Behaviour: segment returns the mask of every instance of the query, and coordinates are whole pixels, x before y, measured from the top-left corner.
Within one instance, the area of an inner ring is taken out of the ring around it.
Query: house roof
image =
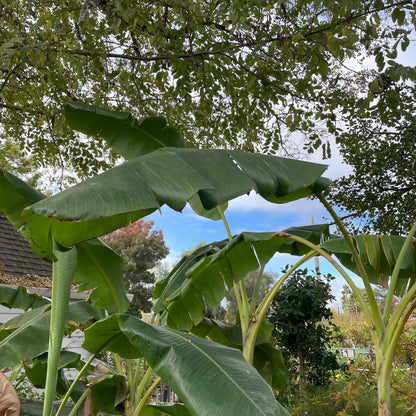
[[[13,226],[7,219],[4,214],[0,213],[0,273],[12,275],[16,277],[21,277],[29,275],[34,275],[51,278],[52,274],[52,262],[42,259],[34,252],[28,242]]]

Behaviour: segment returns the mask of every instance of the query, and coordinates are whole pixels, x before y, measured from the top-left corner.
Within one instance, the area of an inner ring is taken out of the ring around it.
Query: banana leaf
[[[0,328],[0,367],[13,367],[18,365],[23,361],[30,360],[48,350],[49,340],[50,305],[44,305],[44,306],[31,310],[16,317],[3,324]],[[103,317],[103,313],[91,304],[83,301],[74,303],[69,306],[67,317],[67,331],[82,329],[93,321]]]
[[[16,288],[0,285],[0,304],[7,307],[11,309],[21,309],[25,311],[30,309],[34,309],[51,303],[49,300],[43,297],[36,294],[30,294],[25,287],[20,286]]]
[[[43,389],[45,386],[46,378],[48,353],[44,353],[39,356],[34,358],[33,360],[25,360],[24,365],[26,375],[30,381],[35,387]],[[65,368],[79,368],[79,364],[81,363],[81,357],[78,353],[63,350],[60,354],[58,366],[59,368],[57,383],[57,393],[62,395],[65,394],[68,388],[68,381],[62,369]]]
[[[258,269],[268,263],[277,251],[297,255],[301,255],[311,251],[308,247],[290,239],[291,234],[303,237],[315,244],[319,244],[323,235],[328,236],[329,230],[328,225],[319,225],[291,228],[279,233],[249,233],[245,232],[233,237],[231,241],[225,241],[216,242],[200,248],[190,255],[183,258],[165,279],[156,283],[153,295],[155,300],[153,310],[163,318],[169,327],[184,330],[191,330],[193,326],[198,324],[203,318],[206,305],[213,308],[223,299],[227,291],[231,289],[234,283],[242,279],[250,272]]]
[[[261,375],[273,389],[281,391],[286,389],[287,370],[283,360],[283,356],[281,351],[275,348],[275,341],[270,339],[273,326],[264,323],[260,332],[256,339],[256,344],[254,350],[254,356],[253,365]],[[229,324],[216,320],[210,319],[205,317],[199,324],[192,329],[192,333],[202,338],[207,338],[222,345],[242,350],[242,332],[241,327],[235,324]]]
[[[65,104],[65,114],[68,125],[72,128],[92,136],[100,136],[104,138],[108,145],[118,153],[127,159],[130,159],[153,151],[162,147],[174,147],[179,148],[186,147],[186,143],[181,133],[174,128],[166,126],[166,120],[161,117],[148,117],[138,122],[130,113],[126,112],[113,111],[98,107],[78,102],[74,102]]]
[[[92,353],[105,348],[122,355],[128,349],[124,341],[128,340],[131,347],[130,356],[143,356],[151,367],[176,393],[192,415],[205,416],[239,415],[243,414],[261,416],[270,415],[289,415],[277,402],[271,389],[254,368],[247,363],[240,351],[189,334],[163,327],[150,325],[131,315],[115,314],[108,318],[96,323],[85,331],[86,339],[83,346]]]
[[[392,235],[359,235],[352,238],[371,282],[384,287],[388,286],[390,277],[397,261],[400,251],[405,241],[404,237]],[[416,276],[416,241],[413,241],[407,250],[400,269],[398,281],[394,292],[398,296],[404,295],[410,287],[414,284]],[[351,251],[344,238],[334,238],[324,242],[323,247],[331,253],[335,255],[346,268],[359,275],[359,271],[352,257]]]
[[[81,244],[76,247],[77,253],[77,266],[74,277],[74,281],[81,284],[80,290],[92,290],[90,299],[98,299],[97,306],[106,309],[110,312],[121,312],[127,310],[129,303],[125,292],[122,274],[122,258],[100,240],[94,239]],[[0,170],[0,209],[8,218],[15,227],[31,244],[33,249],[42,257],[53,259],[53,246],[50,234],[45,241],[48,246],[40,247],[35,244],[29,229],[24,227],[24,219],[21,214],[26,207],[46,198],[29,185],[10,174]]]
[[[113,231],[158,209],[164,204],[178,211],[182,210],[188,201],[197,194],[204,209],[209,210],[234,198],[254,190],[267,199],[274,202],[283,202],[311,195],[316,188],[318,180],[326,167],[311,163],[256,154],[247,154],[237,151],[164,148],[131,160],[125,163],[49,198],[40,201],[27,208],[23,214],[25,221],[24,228],[32,240],[32,245],[49,255],[51,234],[60,245],[67,247]]]
[[[127,397],[128,390],[125,377],[121,375],[113,374],[111,375],[102,377],[99,381],[91,383],[91,395],[94,414],[98,414],[100,411],[108,412],[112,414],[116,414],[123,413],[123,407],[122,403],[124,403]]]

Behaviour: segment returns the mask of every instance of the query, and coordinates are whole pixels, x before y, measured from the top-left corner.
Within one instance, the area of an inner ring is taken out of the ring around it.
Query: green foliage
[[[141,316],[141,312],[150,312],[152,305],[151,299],[154,286],[155,276],[151,270],[170,252],[165,245],[163,238],[163,234],[161,230],[150,230],[155,222],[149,221],[139,220],[104,237],[103,240],[123,258],[123,276],[127,293],[134,295],[134,297],[127,312],[137,316]]]
[[[293,415],[301,416],[306,414],[312,416],[377,416],[378,412],[376,382],[375,363],[364,357],[357,357],[353,365],[349,365],[349,374],[339,373],[330,385],[322,386],[307,385],[302,396],[291,394],[279,398],[287,407]],[[412,416],[415,409],[413,373],[396,369],[393,374],[392,415]]]
[[[19,146],[19,143],[15,139],[7,138],[0,138],[0,146],[1,150],[0,161],[0,169],[2,169],[16,175],[21,178],[22,178],[32,186],[36,187],[40,179],[41,175],[36,169],[35,158],[36,157],[25,154]]]
[[[279,290],[270,306],[270,310],[268,314],[268,319],[274,326],[273,335],[287,357],[292,363],[291,367],[294,372],[293,358],[299,363],[299,375],[301,379],[305,378],[311,383],[317,385],[326,384],[338,366],[335,355],[327,351],[330,345],[333,328],[332,313],[327,303],[335,298],[331,295],[330,281],[334,278],[330,275],[322,277],[325,280],[318,280],[316,276],[308,275],[308,269],[295,271],[285,282]]]
[[[410,323],[405,329],[400,340],[396,351],[395,358],[400,365],[414,370],[416,362],[416,323]]]
[[[87,333],[92,334],[85,346],[97,353],[104,348],[132,358],[144,356],[152,367],[183,396],[183,401],[195,414],[210,415],[220,392],[221,404],[217,413],[228,412],[266,414],[288,414],[274,399],[272,392],[259,375],[246,361],[253,363],[257,341],[265,334],[263,323],[268,306],[284,282],[297,268],[317,254],[327,259],[348,282],[362,309],[374,343],[379,413],[384,416],[391,414],[391,376],[393,369],[393,354],[400,336],[415,307],[416,285],[412,284],[416,265],[412,238],[416,232],[414,225],[406,238],[391,236],[365,236],[351,237],[323,195],[328,186],[328,181],[321,179],[324,166],[238,151],[163,148],[134,158],[120,166],[49,198],[44,197],[10,174],[0,172],[0,207],[39,253],[50,257],[54,262],[54,283],[51,311],[51,346],[49,353],[44,414],[49,416],[55,391],[59,360],[60,341],[65,327],[65,311],[72,277],[79,278],[85,288],[95,287],[92,297],[97,299],[96,306],[108,309],[110,316],[91,326]],[[121,270],[118,266],[120,258],[98,240],[93,238],[117,229],[154,211],[165,203],[179,212],[188,202],[209,211],[217,208],[222,218],[224,203],[253,189],[270,202],[282,203],[316,194],[331,214],[343,237],[329,240],[320,245],[323,235],[328,236],[328,225],[290,228],[282,232],[256,233],[244,232],[237,236],[201,247],[180,261],[169,276],[159,283],[157,312],[173,326],[191,328],[202,320],[205,304],[215,306],[231,286],[239,295],[243,355],[237,351],[174,329],[148,325],[132,316],[113,312],[126,310],[125,293],[120,284]],[[254,311],[250,306],[241,280],[249,272],[264,267],[277,251],[303,256],[294,266],[287,270]],[[389,283],[383,313],[379,310],[372,284]],[[364,283],[368,303],[343,267],[333,258],[337,256],[344,265],[359,274]],[[6,348],[8,342],[21,332],[18,324],[11,334],[5,333],[0,345],[15,359],[23,353]],[[38,313],[28,316],[40,327],[47,305]],[[393,301],[396,291],[403,295],[393,311]],[[30,331],[31,342],[38,348],[34,335],[35,331]],[[207,372],[196,364],[207,364]],[[107,111],[100,116],[113,117]],[[269,363],[263,359],[263,369]],[[263,352],[272,356],[269,349]]]
[[[1,0],[0,27],[5,29],[0,35],[1,72],[0,109],[4,134],[19,141],[21,146],[46,164],[73,167],[80,176],[92,175],[114,163],[115,154],[104,151],[102,141],[85,141],[67,127],[61,105],[64,100],[77,100],[118,110],[128,107],[139,116],[163,116],[186,133],[186,140],[201,147],[227,146],[273,153],[278,150],[287,133],[302,133],[307,139],[306,147],[312,151],[322,146],[327,151],[326,134],[338,134],[338,114],[343,120],[356,119],[371,106],[366,94],[375,94],[368,86],[381,74],[395,80],[412,81],[412,69],[397,64],[398,51],[405,51],[411,39],[413,3],[372,0],[368,2],[346,1],[340,3],[318,0],[297,0],[274,3],[252,1],[241,4],[232,0],[199,2],[175,1],[167,4],[122,0],[86,2],[79,0],[45,2],[41,1]],[[374,55],[380,72],[349,70],[349,60]],[[380,101],[382,108],[395,106],[398,96],[389,89]],[[361,101],[358,106],[353,106],[358,95]]]
[[[353,214],[350,227],[357,230],[403,235],[409,231],[414,221],[414,202],[416,195],[414,157],[414,151],[416,143],[416,122],[414,110],[414,91],[412,92],[401,92],[399,100],[407,102],[394,105],[395,111],[400,110],[400,117],[392,117],[392,109],[386,109],[385,114],[386,120],[381,121],[370,117],[362,122],[357,122],[355,127],[351,128],[340,143],[344,160],[353,167],[353,173],[348,176],[344,176],[335,181],[334,190],[331,194],[331,200],[349,213]]]
[[[256,233],[244,232],[235,236],[229,241],[225,240],[211,243],[196,250],[191,254],[183,258],[173,269],[166,279],[157,282],[154,293],[155,301],[153,311],[161,316],[170,327],[189,330],[202,320],[206,305],[213,307],[218,304],[233,287],[234,283],[241,282],[249,272],[253,272],[266,265],[276,252],[281,252],[299,255],[306,254],[309,250],[307,246],[289,239],[291,235],[301,236],[310,241],[318,243],[323,235],[328,235],[328,225],[316,225],[315,226],[295,227],[279,232]]]
[[[145,357],[151,368],[176,390],[191,413],[206,415],[219,414],[226,412],[272,415],[287,415],[287,411],[276,402],[272,390],[238,350],[171,329],[149,325],[130,315],[116,314],[127,309],[125,291],[119,281],[122,277],[121,258],[95,237],[106,234],[150,213],[165,203],[177,210],[181,210],[187,202],[199,202],[198,209],[211,210],[219,206],[221,213],[227,201],[254,189],[271,202],[285,202],[305,197],[328,187],[328,181],[320,178],[325,166],[268,156],[234,151],[164,148],[136,157],[122,165],[56,195],[46,198],[12,175],[0,171],[0,208],[29,241],[38,253],[54,260],[52,304],[28,312],[3,329],[0,346],[4,351],[0,357],[9,363],[45,350],[49,342],[44,411],[44,416],[50,416],[55,395],[62,336],[68,322],[72,327],[83,320],[79,317],[67,318],[66,309],[77,312],[77,304],[68,306],[70,285],[72,278],[81,283],[81,290],[93,289],[90,296],[96,306],[107,310],[109,318],[100,320],[85,333],[92,334],[83,345],[95,354],[104,349],[118,353],[127,358]],[[257,256],[250,254],[248,261],[240,265],[237,279],[241,279],[257,261],[264,262],[274,254],[274,242],[286,251],[306,252],[304,245],[288,241],[288,235],[244,233],[230,245],[233,254],[256,247],[273,246]],[[278,352],[262,345],[263,354],[257,355],[259,364],[273,385],[276,381],[268,363],[280,361]],[[325,226],[297,229],[298,233],[318,241]],[[129,414],[139,413],[145,404],[141,400],[135,408],[129,408]],[[109,392],[119,391],[118,379],[112,378]],[[258,333],[252,330],[250,346],[254,346]],[[205,246],[201,248],[203,258],[213,251]],[[153,129],[153,134],[165,134],[163,129]],[[110,118],[115,114],[104,112],[100,116]],[[120,141],[130,140],[130,136],[119,136]],[[69,396],[71,389],[66,392],[62,407]],[[259,331],[262,320],[254,327]],[[201,259],[191,255],[192,262]],[[79,376],[87,369],[88,361]],[[52,322],[48,329],[49,314]]]

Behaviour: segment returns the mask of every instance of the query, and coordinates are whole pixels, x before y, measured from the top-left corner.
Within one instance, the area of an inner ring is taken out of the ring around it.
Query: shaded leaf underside
[[[34,247],[49,247],[50,233],[63,246],[69,246],[108,233],[150,213],[166,204],[174,210],[181,211],[189,200],[196,195],[200,198],[203,208],[209,210],[229,200],[254,190],[271,202],[285,202],[311,195],[318,185],[318,180],[326,167],[311,163],[236,151],[167,148],[158,150],[127,162],[58,194],[35,204],[27,209],[24,214],[26,222],[25,227],[30,229]]]

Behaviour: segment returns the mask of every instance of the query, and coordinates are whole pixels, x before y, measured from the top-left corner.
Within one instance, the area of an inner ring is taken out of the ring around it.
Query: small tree
[[[333,279],[330,275],[324,276],[322,281],[308,274],[308,269],[294,271],[292,275],[282,286],[272,302],[269,313],[269,320],[275,327],[273,334],[288,360],[297,360],[299,367],[299,390],[303,392],[303,382],[305,378],[312,383],[318,385],[328,382],[331,373],[338,368],[335,355],[328,350],[334,325],[329,321],[332,317],[332,313],[327,305],[328,301],[335,299],[331,294],[329,281]]]
[[[123,275],[127,292],[134,295],[133,300],[127,312],[137,316],[141,316],[141,312],[150,312],[152,305],[151,300],[155,279],[155,274],[151,270],[169,253],[169,249],[166,247],[161,230],[151,230],[154,224],[153,221],[139,220],[123,228],[115,231],[104,237],[104,240],[118,253],[122,256],[124,261],[123,270]]]

